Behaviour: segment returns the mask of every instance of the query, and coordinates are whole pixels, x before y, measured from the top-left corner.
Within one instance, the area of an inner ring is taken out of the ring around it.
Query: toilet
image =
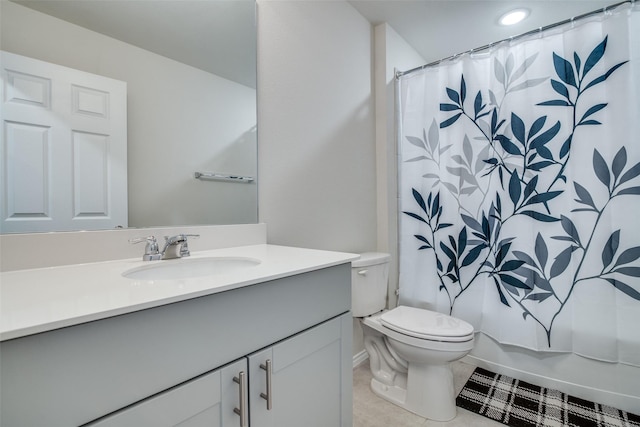
[[[371,387],[374,393],[386,400],[425,418],[438,421],[448,421],[456,416],[455,395],[450,363],[463,357],[474,347],[474,329],[469,323],[448,315],[424,309],[406,306],[399,306],[389,310],[385,310],[386,304],[390,254],[371,252],[362,254],[358,260],[352,262],[352,315],[360,319],[364,335],[364,345],[369,356],[372,375]]]

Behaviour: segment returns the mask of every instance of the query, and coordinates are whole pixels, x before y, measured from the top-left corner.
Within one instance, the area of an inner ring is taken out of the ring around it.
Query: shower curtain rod
[[[505,42],[515,40],[560,26],[602,13],[606,13],[608,11],[627,3],[634,4],[636,0],[626,0],[615,4],[580,15],[552,24],[542,27],[514,36],[457,54],[452,55],[448,57],[419,66],[406,71],[396,71],[395,78],[398,79],[402,76],[433,66],[434,66],[446,61],[452,60],[462,55],[476,53],[484,50],[489,49],[495,45]]]

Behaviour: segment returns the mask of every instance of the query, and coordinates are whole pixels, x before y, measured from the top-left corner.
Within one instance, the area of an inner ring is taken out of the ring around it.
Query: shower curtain
[[[509,42],[502,42],[478,53],[467,54],[401,76],[398,80],[400,303],[438,310],[463,319],[498,342],[540,351],[569,352],[600,360],[640,366],[640,7],[633,3]]]

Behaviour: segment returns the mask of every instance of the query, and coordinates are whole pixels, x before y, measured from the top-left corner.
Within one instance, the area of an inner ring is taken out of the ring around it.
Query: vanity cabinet
[[[342,322],[351,317],[347,314],[331,320],[207,374],[90,424],[86,427],[157,427],[164,426],[215,427],[245,427],[314,426],[321,427],[341,425],[341,348]]]
[[[144,310],[6,341],[0,342],[0,426],[5,427],[43,426],[141,427],[148,426],[240,426],[240,419],[233,408],[239,408],[240,390],[233,378],[245,372],[245,413],[247,426],[297,427],[301,426],[346,427],[352,424],[352,320],[350,310],[350,263],[334,266]],[[266,398],[270,398],[272,405],[268,410]]]

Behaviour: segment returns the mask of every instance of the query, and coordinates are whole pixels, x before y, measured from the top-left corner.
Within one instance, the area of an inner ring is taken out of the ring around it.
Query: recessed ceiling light
[[[529,12],[527,9],[516,9],[506,13],[500,17],[499,22],[502,25],[508,26],[509,25],[513,25],[524,20],[528,16]]]

